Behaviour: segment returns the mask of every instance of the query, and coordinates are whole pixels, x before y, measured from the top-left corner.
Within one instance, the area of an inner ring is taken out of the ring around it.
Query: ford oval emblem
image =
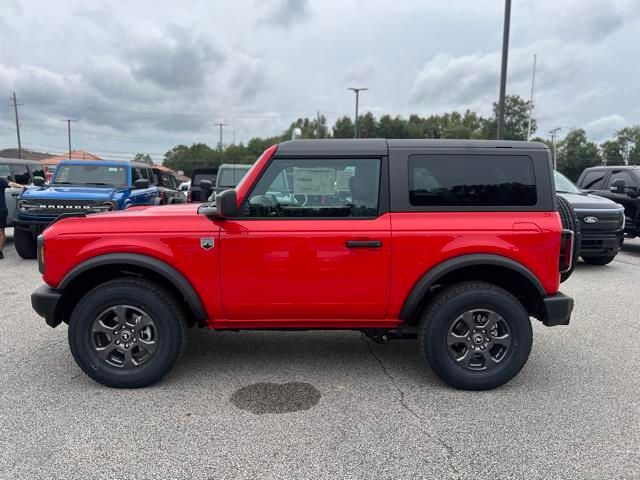
[[[599,220],[597,217],[593,216],[585,216],[583,219],[584,223],[590,224],[594,224],[598,222]]]

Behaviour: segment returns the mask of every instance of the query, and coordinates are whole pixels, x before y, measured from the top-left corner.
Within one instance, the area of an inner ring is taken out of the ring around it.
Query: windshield
[[[566,177],[562,174],[554,170],[555,184],[557,192],[566,193],[581,193],[579,189]]]
[[[127,168],[123,166],[95,165],[96,164],[84,165],[59,165],[56,171],[53,184],[96,185],[121,186],[128,186],[128,181]]]
[[[199,188],[199,183],[203,180],[207,180],[212,182],[212,184],[215,184],[217,174],[215,173],[198,173],[193,176],[192,180],[191,185]]]

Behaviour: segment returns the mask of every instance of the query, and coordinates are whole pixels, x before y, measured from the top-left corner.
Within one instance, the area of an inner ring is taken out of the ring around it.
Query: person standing
[[[8,213],[5,196],[5,190],[10,187],[15,188],[19,188],[24,189],[24,186],[10,181],[6,178],[0,176],[0,260],[4,259],[3,250],[6,240],[5,230]]]

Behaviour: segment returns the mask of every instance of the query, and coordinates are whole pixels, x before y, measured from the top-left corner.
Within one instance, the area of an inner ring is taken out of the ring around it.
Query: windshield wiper
[[[51,185],[67,185],[71,184],[71,182],[67,182],[61,181],[63,182],[56,182]]]
[[[84,184],[89,185],[93,185],[106,186],[111,185],[107,183],[97,182],[87,182]]]

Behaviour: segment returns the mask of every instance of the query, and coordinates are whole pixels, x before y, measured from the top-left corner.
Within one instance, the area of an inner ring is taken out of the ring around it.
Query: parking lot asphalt
[[[413,478],[640,479],[640,240],[630,240],[613,263],[602,268],[581,263],[562,289],[577,301],[570,327],[547,328],[534,321],[534,346],[528,363],[519,376],[502,388],[486,392],[459,392],[443,384],[423,363],[415,341],[394,341],[385,345],[372,344],[356,332],[257,332],[221,333],[191,330],[186,350],[173,371],[159,385],[139,390],[113,390],[94,383],[78,369],[68,349],[66,325],[51,330],[31,309],[29,295],[41,282],[35,261],[20,260],[9,241],[0,270],[0,479],[60,478],[126,479],[177,478],[210,479],[249,478]]]

